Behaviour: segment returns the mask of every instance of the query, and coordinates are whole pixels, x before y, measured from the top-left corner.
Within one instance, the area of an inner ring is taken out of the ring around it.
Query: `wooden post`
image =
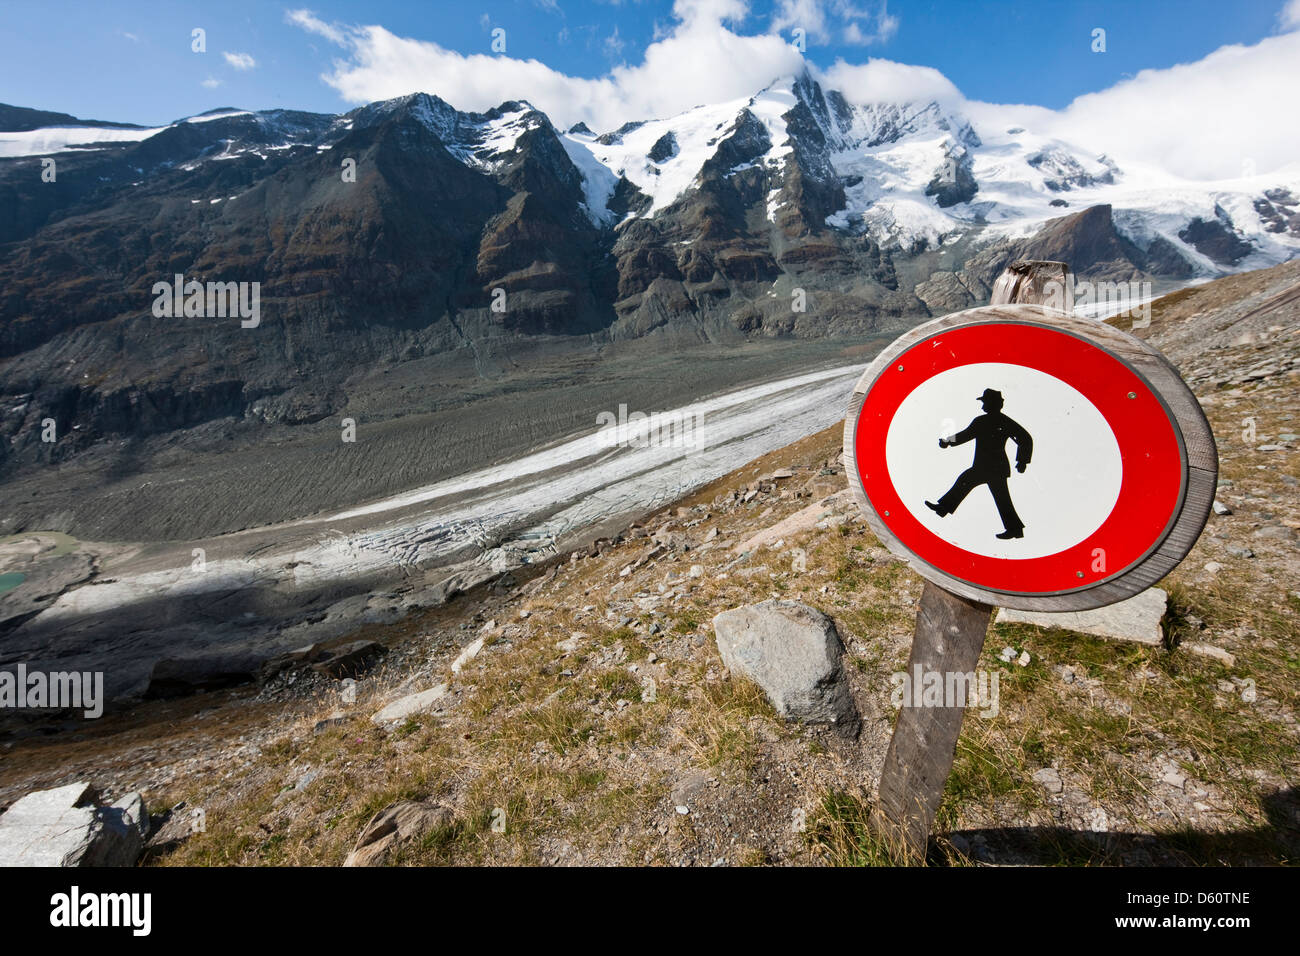
[[[922,595],[908,668],[912,699],[900,710],[885,761],[879,789],[879,829],[889,845],[909,862],[923,862],[931,826],[953,763],[967,701],[955,701],[956,706],[922,706],[920,686],[914,681],[917,676],[936,672],[948,687],[947,674],[974,672],[978,663],[993,610],[991,606],[962,598],[928,581]]]

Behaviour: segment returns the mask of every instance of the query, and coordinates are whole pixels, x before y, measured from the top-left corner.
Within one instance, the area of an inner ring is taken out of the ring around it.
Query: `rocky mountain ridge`
[[[870,335],[985,301],[993,278],[1016,257],[1065,259],[1085,278],[1187,280],[1285,260],[1300,250],[1299,182],[1242,182],[1229,189],[1135,183],[1115,161],[1019,130],[982,130],[937,102],[856,104],[805,75],[780,80],[745,100],[702,106],[673,118],[637,121],[598,136],[580,125],[564,133],[524,100],[484,113],[466,113],[427,93],[412,94],[333,116],[285,110],[216,110],[156,129],[91,123],[9,107],[1,109],[0,202],[0,473],[67,458],[96,443],[170,433],[227,418],[298,426],[342,414],[368,387],[357,371],[461,354],[467,364],[502,342],[569,349],[647,338],[673,349],[751,339]],[[152,287],[177,275],[186,281],[259,283],[261,315],[255,329],[221,318],[155,318]],[[63,440],[42,443],[42,423],[52,419]]]

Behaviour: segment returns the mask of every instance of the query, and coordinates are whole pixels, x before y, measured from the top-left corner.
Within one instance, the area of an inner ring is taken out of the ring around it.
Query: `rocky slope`
[[[112,799],[141,789],[150,808],[204,809],[205,832],[171,834],[149,859],[192,864],[342,864],[361,842],[353,862],[744,865],[886,862],[864,826],[892,727],[891,676],[905,664],[921,582],[875,541],[847,499],[837,426],[759,460],[614,535],[476,589],[418,618],[366,626],[348,639],[379,642],[388,652],[345,676],[319,650],[271,671],[262,685],[167,702],[51,736],[17,732],[1,743],[0,802],[8,804],[32,789],[88,781]],[[1300,697],[1292,676],[1300,658],[1299,495],[1300,262],[1184,290],[1157,302],[1144,335],[1161,347],[1192,384],[1212,423],[1222,463],[1218,506],[1195,549],[1163,584],[1171,596],[1163,646],[1123,644],[1052,628],[994,624],[979,666],[1001,674],[999,714],[967,719],[936,829],[931,862],[958,864],[1277,864],[1300,854],[1296,776],[1300,771]],[[725,669],[712,622],[715,614],[775,597],[798,600],[829,615],[843,644],[843,679],[863,724],[854,739],[823,725],[784,720],[754,687]],[[378,840],[376,811],[389,811],[400,839]],[[404,702],[406,717],[375,719],[380,710]]]

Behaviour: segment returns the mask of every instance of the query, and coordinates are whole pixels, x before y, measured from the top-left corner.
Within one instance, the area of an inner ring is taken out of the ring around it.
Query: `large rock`
[[[354,848],[344,862],[347,867],[383,865],[394,852],[422,838],[433,829],[450,825],[454,817],[453,811],[441,805],[406,801],[393,804],[378,812],[364,828]]]
[[[1064,629],[1111,639],[1129,641],[1151,645],[1160,645],[1164,638],[1161,623],[1167,607],[1167,595],[1161,588],[1151,588],[1129,599],[1098,609],[1075,612],[1039,612],[1005,609],[999,609],[994,623],[1023,623]]]
[[[75,783],[63,787],[30,793],[16,801],[0,818],[0,866],[83,867],[133,866],[140,855],[150,823],[140,794],[134,793],[109,806],[98,806],[94,789],[86,783]]]
[[[855,736],[861,724],[841,664],[843,647],[833,622],[821,612],[796,602],[771,600],[719,613],[713,621],[718,649],[728,670],[757,682],[782,717],[809,723],[831,723],[843,735]]]

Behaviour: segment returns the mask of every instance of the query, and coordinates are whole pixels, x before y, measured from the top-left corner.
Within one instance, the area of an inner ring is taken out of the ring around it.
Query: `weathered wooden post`
[[[1085,610],[1121,601],[1155,584],[1184,558],[1205,526],[1217,481],[1217,453],[1210,428],[1198,403],[1173,366],[1151,346],[1115,328],[1034,303],[1068,302],[1068,270],[1062,262],[1016,262],[996,281],[993,304],[937,319],[899,336],[866,370],[854,390],[846,419],[844,445],[849,483],[876,537],[926,579],[906,679],[934,676],[945,692],[939,705],[913,685],[900,710],[883,769],[878,796],[877,828],[902,859],[921,861],[952,764],[969,694],[954,698],[949,689],[971,687],[994,606],[1055,612]],[[1008,441],[1015,442],[1015,471],[1005,453]]]

